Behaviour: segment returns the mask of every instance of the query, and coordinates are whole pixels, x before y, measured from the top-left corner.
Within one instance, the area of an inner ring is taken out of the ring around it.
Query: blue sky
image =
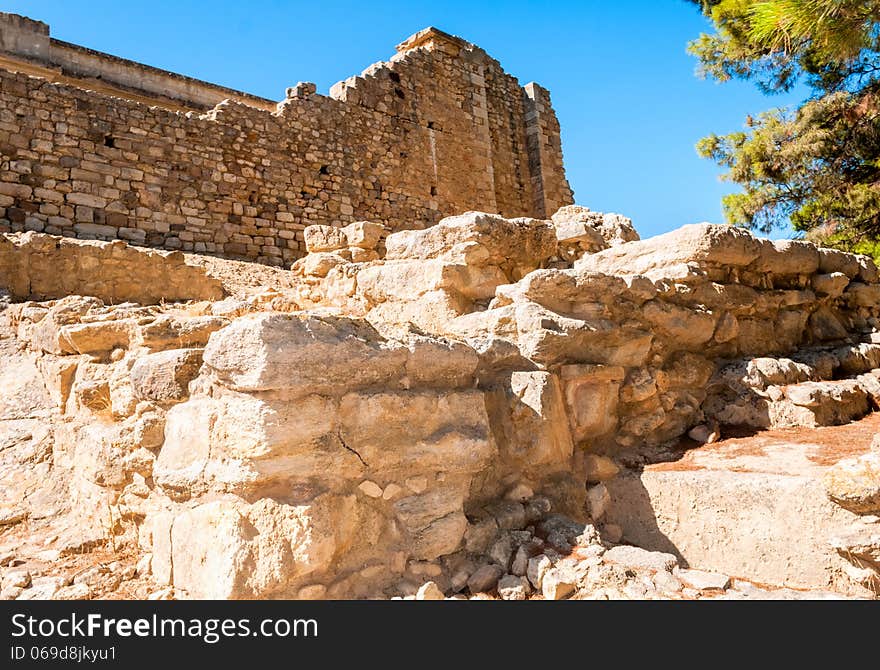
[[[694,5],[680,0],[636,0],[559,2],[426,2],[242,1],[96,0],[0,0],[0,10],[23,14],[49,23],[53,37],[274,99],[282,99],[285,88],[301,80],[315,82],[323,94],[334,83],[394,54],[394,44],[430,24],[480,45],[523,83],[534,80],[550,89],[562,127],[567,173],[578,203],[600,211],[616,211],[631,217],[643,238],[697,221],[722,221],[720,197],[735,187],[718,181],[718,167],[698,157],[693,146],[704,134],[738,130],[747,114],[798,101],[796,95],[765,97],[751,85],[739,82],[720,84],[695,77],[695,60],[685,53],[686,43],[710,28]]]

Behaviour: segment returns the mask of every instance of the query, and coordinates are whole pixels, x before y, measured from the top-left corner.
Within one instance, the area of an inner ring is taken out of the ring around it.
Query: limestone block
[[[240,493],[260,492],[281,482],[298,483],[308,487],[321,480],[338,486],[341,481],[358,479],[363,473],[365,464],[357,452],[359,445],[348,447],[349,437],[338,428],[335,401],[319,395],[300,396],[295,401],[236,393],[227,393],[213,399],[198,397],[176,406],[168,412],[164,443],[154,469],[155,480],[164,487],[174,490],[203,490],[208,487],[233,490]]]
[[[136,341],[140,344],[153,350],[189,348],[198,348],[206,345],[211,334],[229,323],[228,319],[217,316],[200,316],[186,317],[163,314],[151,322],[138,327]]]
[[[423,494],[400,499],[393,506],[396,515],[412,538],[413,557],[424,560],[431,560],[455,551],[462,542],[468,525],[467,520],[462,511],[463,495],[461,489],[454,487],[441,487]]]
[[[354,388],[389,382],[399,377],[407,358],[407,350],[401,345],[386,340],[364,321],[342,317],[306,313],[286,314],[261,313],[242,317],[212,335],[204,352],[204,362],[220,382],[240,391],[254,391],[281,389],[299,393],[319,393],[323,390]]]
[[[819,260],[819,272],[828,274],[833,273],[841,273],[851,279],[855,279],[859,274],[859,262],[855,255],[834,249],[826,248],[818,248]]]
[[[338,498],[324,494],[306,505],[285,505],[266,498],[250,505],[232,501],[209,502],[183,512],[174,517],[171,527],[172,583],[177,588],[185,589],[192,597],[202,599],[228,599],[268,597],[288,593],[307,576],[329,568],[336,555],[346,545],[345,534],[350,533],[357,522],[356,503],[353,498]]]
[[[783,386],[811,380],[814,373],[810,366],[786,358],[756,357],[748,362],[746,368],[746,379],[751,387],[763,389],[770,385]]]
[[[211,452],[212,428],[215,422],[217,410],[214,400],[208,398],[196,398],[175,406],[167,413],[164,434],[164,443],[154,466],[153,474],[158,486],[190,495],[197,495],[201,487],[197,486],[208,463]]]
[[[203,349],[171,349],[138,358],[131,369],[131,381],[135,397],[141,400],[151,400],[162,403],[179,401],[189,396],[188,385],[197,375],[201,366]]]
[[[492,419],[492,426],[502,461],[524,470],[566,469],[573,452],[573,446],[560,383],[556,375],[546,372],[531,372],[521,371],[512,373],[501,388],[487,396],[487,407]]]
[[[356,393],[345,394],[339,404],[339,435],[349,449],[353,450],[372,468],[409,477],[428,471],[475,473],[486,467],[497,455],[497,449],[492,439],[482,391],[472,391]]]
[[[367,313],[366,318],[370,323],[404,329],[414,326],[424,332],[448,335],[446,325],[449,321],[473,310],[473,302],[456,292],[441,289],[422,294],[412,301],[389,301],[378,304]]]
[[[312,225],[305,228],[303,232],[306,248],[309,253],[318,252],[327,252],[345,248],[349,246],[346,236],[342,229],[331,226],[321,225]]]
[[[326,277],[330,270],[346,261],[340,254],[331,252],[312,252],[302,260],[302,271],[304,275],[316,277]]]
[[[464,499],[463,492],[459,487],[451,486],[443,486],[419,495],[410,496],[398,500],[392,507],[406,529],[412,532],[416,532],[426,527],[432,522],[455,512],[461,511]],[[461,529],[463,535],[465,529]]]
[[[620,545],[607,550],[603,556],[603,562],[621,565],[628,568],[658,571],[672,571],[678,564],[678,559],[673,555],[668,553],[646,550],[638,547],[626,545]]]
[[[352,263],[366,263],[380,259],[379,253],[377,251],[370,249],[365,249],[357,247],[349,247],[346,251],[350,254]]]
[[[609,433],[617,426],[618,418],[617,411],[620,386],[624,378],[623,367],[615,366],[583,365],[565,365],[560,370],[570,422],[574,439],[578,441]]]
[[[92,354],[105,353],[120,347],[124,348],[128,346],[132,337],[134,325],[132,321],[126,320],[112,320],[110,321],[101,321],[64,326],[59,331],[59,340],[64,343],[63,348],[82,354]]]
[[[839,461],[824,474],[823,483],[828,496],[837,503],[847,509],[858,514],[880,514],[880,451],[874,451],[864,455]]]
[[[866,284],[854,281],[850,283],[843,295],[851,305],[861,307],[870,307],[880,305],[880,285],[874,284]]]
[[[820,295],[832,298],[840,297],[850,282],[849,276],[841,272],[835,272],[826,274],[817,274],[812,277],[811,284],[814,290]]]
[[[373,304],[388,301],[411,301],[431,292],[441,289],[455,291],[471,299],[486,298],[492,297],[497,286],[508,282],[503,272],[496,266],[478,267],[452,263],[436,259],[426,260],[400,260],[364,268],[358,275],[358,292]]]
[[[386,237],[386,259],[423,259],[440,258],[469,265],[495,265],[515,270],[513,279],[517,279],[555,253],[557,236],[550,222],[533,219],[506,219],[497,215],[477,212],[469,212],[464,214],[443,219],[439,223],[424,230],[396,232]]]
[[[819,266],[819,254],[817,248],[811,243],[798,240],[783,239],[781,240],[774,240],[762,246],[762,253],[754,267],[758,272],[768,272],[780,275],[810,275],[816,272]]]
[[[416,335],[411,335],[406,342],[409,354],[406,364],[406,375],[412,385],[436,388],[455,388],[472,386],[479,362],[478,354],[470,347],[460,342]]]
[[[598,234],[602,243],[597,249],[615,246],[640,239],[638,234],[635,230],[630,219],[619,214],[592,212],[588,208],[575,205],[562,206],[552,217],[553,222],[557,229],[570,229],[571,224],[587,225]]]
[[[657,300],[653,300],[645,304],[643,308],[643,316],[664,335],[675,341],[677,345],[686,348],[696,348],[708,342],[713,336],[716,327],[717,317],[710,312],[694,310]]]
[[[571,245],[580,247],[581,249],[593,252],[606,248],[605,240],[599,232],[584,222],[576,221],[562,221],[560,222],[554,222],[557,240],[560,245]]]
[[[838,358],[840,370],[849,375],[862,373],[880,367],[880,345],[871,343],[861,343],[857,345],[841,347],[834,350],[833,354]],[[831,376],[826,374],[826,378]]]
[[[507,277],[502,269],[495,265],[481,266],[474,266],[462,264],[450,264],[444,265],[442,273],[443,278],[442,283],[443,288],[456,291],[465,297],[472,300],[484,300],[494,297],[496,288],[508,282]]]
[[[341,229],[346,238],[349,247],[355,247],[367,250],[375,250],[385,229],[382,225],[366,221],[359,221],[347,225]]]
[[[414,557],[425,560],[432,560],[442,556],[450,554],[456,551],[461,543],[467,526],[467,520],[463,513],[453,512],[441,518],[437,519],[415,533],[412,552]]]
[[[739,333],[739,323],[737,317],[729,312],[725,312],[719,320],[713,337],[716,342],[721,343],[728,342],[735,339]]]
[[[408,301],[417,299],[425,293],[445,288],[443,274],[445,263],[434,260],[423,262],[405,260],[367,266],[358,273],[358,293],[372,304],[395,300],[400,301]]]
[[[689,569],[684,569],[677,572],[678,579],[688,587],[698,590],[725,590],[730,584],[730,576],[720,573]]]
[[[63,411],[67,404],[73,384],[79,361],[73,357],[64,358],[42,357],[36,361],[47,390],[59,409]]]
[[[758,258],[762,249],[761,243],[746,230],[732,226],[701,223],[688,225],[666,234],[617,246],[583,258],[577,266],[582,269],[618,275],[636,274],[658,279],[679,275],[679,266],[691,264],[701,267],[709,265],[741,267],[747,266]]]

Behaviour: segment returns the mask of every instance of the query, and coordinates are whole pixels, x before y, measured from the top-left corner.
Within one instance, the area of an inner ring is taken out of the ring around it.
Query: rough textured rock
[[[108,302],[134,301],[148,304],[160,301],[219,299],[225,295],[221,282],[208,276],[204,269],[187,263],[181,252],[140,249],[121,241],[85,243],[33,232],[6,234],[0,229],[0,286],[16,299],[32,299],[43,300],[63,297],[75,293],[97,297]]]
[[[676,577],[685,585],[691,588],[699,590],[706,590],[710,589],[725,590],[730,584],[730,577],[723,574],[689,569],[677,571]]]
[[[484,592],[495,587],[504,572],[500,566],[492,564],[483,566],[474,572],[468,580],[467,584],[469,589],[473,593]]]
[[[823,481],[829,497],[843,507],[858,514],[880,514],[880,451],[874,451],[858,457],[841,460],[828,470]]]
[[[678,560],[674,555],[662,552],[649,551],[634,546],[621,545],[610,549],[604,554],[603,559],[606,563],[618,564],[628,568],[647,569],[657,571],[670,571],[678,564]]]
[[[26,550],[35,556],[85,555],[111,543],[151,557],[141,577],[153,585],[142,597],[259,598],[472,597],[514,599],[701,597],[745,597],[734,580],[726,590],[707,577],[671,574],[681,555],[705,558],[693,545],[658,545],[640,524],[660,524],[675,478],[655,474],[651,461],[681,457],[681,449],[722,443],[730,425],[801,428],[847,423],[880,404],[880,310],[872,267],[866,259],[828,254],[803,243],[770,243],[740,230],[699,224],[654,240],[631,240],[624,224],[586,210],[565,212],[552,222],[469,212],[424,229],[391,233],[367,222],[307,233],[316,251],[295,264],[285,281],[261,288],[239,286],[233,299],[168,304],[106,304],[96,297],[72,295],[38,303],[17,298],[1,312],[0,485],[13,504],[0,509],[0,523],[9,537],[25,537],[25,528],[40,523],[58,540]],[[782,578],[779,565],[814,553],[807,586],[859,593],[876,578],[870,532],[841,528],[834,546],[826,536],[807,541],[792,529],[828,517],[875,514],[873,456],[858,455],[829,469],[825,488],[782,485],[783,499],[807,494],[773,551],[783,558],[742,566],[688,561],[694,569]],[[763,474],[731,489],[730,474],[697,473],[714,485],[692,485],[703,501],[689,506],[706,545],[718,534],[746,555],[735,534],[700,514],[723,508],[714,496],[749,495],[758,502],[778,480]],[[9,588],[12,597],[76,597],[82,590],[47,586]],[[609,247],[601,251],[580,247],[575,261],[561,253],[563,240]],[[644,496],[656,480],[671,488],[648,505]],[[214,261],[212,272],[228,278],[239,268]]]
[[[188,396],[188,384],[197,376],[202,360],[202,349],[173,349],[148,355],[136,361],[131,370],[131,382],[134,396],[139,400],[150,400],[158,402],[172,402],[184,399]]]

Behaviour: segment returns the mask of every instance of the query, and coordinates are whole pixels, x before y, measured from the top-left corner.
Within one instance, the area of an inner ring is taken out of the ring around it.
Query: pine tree
[[[747,120],[745,131],[723,136],[712,135],[700,141],[698,151],[728,169],[725,179],[742,185],[744,191],[723,198],[727,221],[767,232],[789,221],[810,240],[873,254],[880,238],[880,0],[689,0],[699,6],[717,29],[714,34],[703,34],[689,45],[689,51],[700,59],[699,73],[723,81],[734,78],[752,81],[768,94],[791,90],[800,81],[807,85],[811,94],[796,110],[774,109]]]

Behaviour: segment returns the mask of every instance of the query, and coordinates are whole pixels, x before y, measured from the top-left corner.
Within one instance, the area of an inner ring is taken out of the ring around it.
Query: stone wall
[[[66,57],[61,74],[33,69],[40,58],[12,39],[4,41],[0,74],[0,232],[31,230],[84,239],[124,239],[135,244],[199,252],[284,266],[303,255],[303,227],[314,224],[337,226],[368,219],[393,230],[431,226],[444,216],[478,208],[511,216],[545,216],[573,198],[564,176],[558,125],[546,92],[535,85],[523,88],[481,49],[432,28],[404,41],[395,57],[333,87],[329,97],[316,94],[314,84],[298,84],[273,112],[242,95],[231,95],[204,114],[204,96],[182,93],[172,75],[131,79],[122,65],[96,83],[97,72],[113,58],[93,52]],[[70,44],[50,42],[52,54],[70,53]],[[173,102],[156,90],[176,91]]]
[[[107,305],[93,297],[71,296],[48,302],[12,304],[2,313],[16,358],[27,357],[53,419],[53,479],[69,483],[65,498],[78,528],[108,538],[99,515],[122,519],[113,541],[139,543],[155,580],[183,598],[364,597],[401,592],[400,584],[433,576],[454,590],[485,591],[480,570],[522,577],[538,546],[528,528],[544,525],[549,548],[591,560],[619,541],[627,525],[608,512],[627,466],[680,451],[683,436],[709,443],[732,423],[751,427],[827,425],[846,422],[880,405],[880,274],[870,259],[795,241],[765,241],[735,227],[699,223],[641,242],[626,219],[570,206],[549,221],[472,212],[446,219],[427,229],[393,232],[380,249],[378,231],[370,224],[305,230],[311,253],[284,273],[294,286],[273,286],[249,297],[173,305]],[[552,532],[542,517],[552,510],[579,521],[579,538]],[[102,250],[107,269],[115,254],[165,255],[126,248],[120,243],[62,242]],[[62,288],[71,294],[106,291],[82,271]],[[570,262],[560,259],[559,245],[582,237],[592,249]],[[846,589],[845,560],[833,559],[834,588]],[[843,488],[844,503],[857,494],[858,510],[875,509],[873,499]],[[39,277],[71,271],[47,257]],[[50,248],[60,240],[30,233],[21,239]]]
[[[225,292],[219,280],[209,277],[204,268],[187,264],[181,252],[139,249],[121,242],[79,241],[28,232],[24,234],[0,234],[0,292],[7,292],[13,300],[42,300],[59,298],[73,294],[83,294],[96,297],[109,303],[131,301],[153,305],[161,300],[206,300],[222,298]]]
[[[0,66],[56,81],[69,83],[101,93],[184,110],[207,110],[227,98],[271,111],[276,107],[274,101],[177,74],[52,38],[48,24],[17,15],[0,12]]]
[[[509,370],[543,369],[554,373],[565,393],[574,441],[582,447],[614,453],[635,445],[660,444],[679,437],[698,424],[737,424],[760,428],[841,423],[864,414],[880,397],[880,386],[867,372],[880,366],[880,343],[865,339],[878,325],[880,288],[876,267],[870,259],[791,240],[773,241],[756,238],[740,228],[698,223],[649,240],[621,243],[622,234],[635,234],[624,225],[608,227],[616,218],[573,207],[557,212],[552,222],[473,213],[446,219],[427,230],[398,232],[385,238],[385,258],[353,263],[354,249],[324,247],[292,266],[302,283],[290,297],[289,309],[308,309],[332,305],[387,329],[413,323],[425,332],[467,342],[481,354],[482,382],[507,384]],[[583,255],[569,268],[550,268],[560,238],[579,226],[604,233],[596,242],[609,248]]]

